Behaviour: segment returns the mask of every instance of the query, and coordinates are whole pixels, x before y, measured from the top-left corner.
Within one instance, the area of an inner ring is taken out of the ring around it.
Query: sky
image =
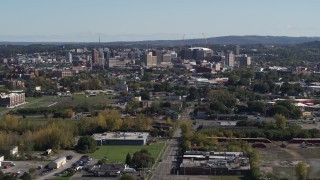
[[[101,42],[151,40],[164,40],[183,39],[199,38],[212,37],[232,35],[261,35],[284,36],[320,36],[320,24],[318,19],[320,15],[320,0],[315,0],[0,0],[0,41],[37,42],[98,42],[100,33]]]

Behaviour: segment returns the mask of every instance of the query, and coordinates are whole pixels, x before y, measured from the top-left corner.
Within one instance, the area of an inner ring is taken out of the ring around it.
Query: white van
[[[125,168],[123,172],[126,173],[132,173],[136,171],[134,168],[126,168],[126,170]]]

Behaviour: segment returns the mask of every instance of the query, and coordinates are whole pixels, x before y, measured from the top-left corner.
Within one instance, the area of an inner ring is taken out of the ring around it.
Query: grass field
[[[319,159],[320,157],[320,148],[296,148],[295,151],[305,158],[315,158]]]
[[[131,153],[129,154],[133,155],[133,153],[142,149],[146,149],[151,153],[152,157],[156,158],[164,145],[165,144],[161,142],[161,143],[150,144],[149,146],[145,145],[147,146],[99,146],[99,149],[90,155],[91,156],[96,159],[101,159],[105,157],[109,158],[109,162],[124,162],[126,157],[127,153]]]
[[[273,168],[273,173],[278,177],[290,179],[294,179],[292,178],[295,177],[295,167],[275,167],[277,168]]]
[[[81,95],[74,95],[73,98],[67,97],[50,96],[36,97],[38,98],[32,97],[28,97],[25,101],[29,103],[25,105],[22,107],[28,108],[47,107],[54,104],[59,105],[64,105],[66,106],[71,105],[76,105],[85,103],[92,104],[104,104],[113,103],[117,101],[111,98],[115,97],[112,95],[104,95],[90,96],[83,94],[79,94]]]

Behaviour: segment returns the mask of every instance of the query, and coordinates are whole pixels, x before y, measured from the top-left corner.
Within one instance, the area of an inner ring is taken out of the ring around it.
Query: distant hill
[[[249,44],[268,44],[272,45],[277,44],[296,44],[307,43],[311,42],[320,41],[320,37],[299,37],[277,36],[259,36],[251,35],[249,36],[227,36],[213,37],[207,38],[208,44],[238,44],[242,45]],[[152,40],[148,41],[136,41],[114,42],[104,42],[100,44],[107,45],[116,45],[121,46],[128,45],[145,45],[150,44],[148,45],[165,46],[179,46],[182,44],[182,40]],[[19,45],[42,44],[59,45],[68,44],[98,44],[95,42],[0,42],[0,45]],[[185,39],[183,42],[184,45],[191,45],[204,44],[207,42],[202,38],[197,39]]]

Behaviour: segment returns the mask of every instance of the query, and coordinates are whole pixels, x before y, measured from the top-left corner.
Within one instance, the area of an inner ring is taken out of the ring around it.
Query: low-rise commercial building
[[[96,141],[98,146],[107,145],[145,145],[147,142],[149,135],[149,133],[145,132],[111,132],[109,133],[97,134],[93,134],[93,136],[92,136]]]
[[[113,164],[104,164],[97,167],[92,170],[91,170],[95,176],[119,176],[127,167],[127,165],[125,164],[121,164],[115,163]]]
[[[246,175],[250,173],[250,169],[249,158],[241,152],[201,152],[197,151],[195,152],[191,151],[187,151],[183,157],[183,161],[180,166],[179,170],[179,174],[184,175]]]
[[[73,75],[72,71],[68,70],[64,70],[66,71],[54,71],[53,74],[54,77],[61,78],[73,76]]]

